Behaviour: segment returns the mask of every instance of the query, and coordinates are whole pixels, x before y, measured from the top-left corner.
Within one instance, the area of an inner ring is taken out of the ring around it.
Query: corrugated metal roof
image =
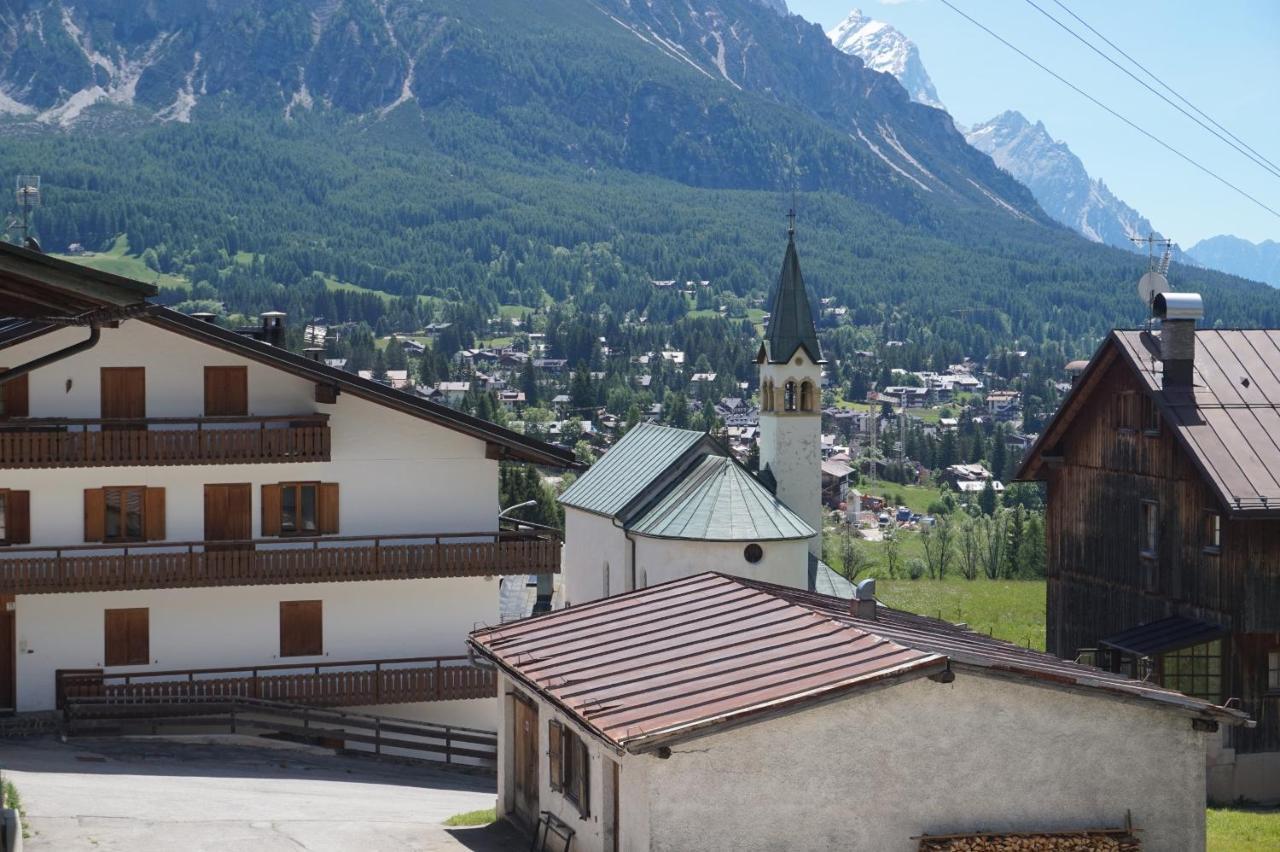
[[[1100,645],[1129,653],[1147,656],[1178,650],[1206,643],[1230,634],[1226,627],[1179,616],[1173,616],[1135,627],[1099,641]]]
[[[944,665],[939,655],[912,650],[853,626],[841,624],[764,589],[750,587],[735,578],[708,573],[474,633],[470,641],[483,653],[556,702],[617,747],[636,744],[652,737],[729,721],[797,701],[814,699],[890,677],[936,672]]]
[[[1201,329],[1195,334],[1194,383],[1190,390],[1162,389],[1162,363],[1153,356],[1154,338],[1141,331],[1115,332],[1115,337],[1152,394],[1160,402],[1166,421],[1233,515],[1280,515],[1280,390],[1280,330],[1231,330]]]
[[[655,537],[718,541],[806,539],[817,533],[733,460],[722,456],[707,456],[682,478],[671,491],[640,517],[626,526],[635,533]]]
[[[676,461],[706,437],[705,433],[650,424],[639,424],[633,428],[597,462],[560,496],[559,500],[563,505],[611,516],[615,515],[640,495]]]
[[[938,620],[878,607],[876,619],[852,618],[847,600],[716,573],[706,573],[471,634],[470,644],[517,679],[555,703],[612,744],[636,750],[785,707],[824,698],[876,682],[936,673],[948,664],[1048,682],[1057,686],[1099,691],[1119,698],[1142,699],[1197,716],[1239,723],[1247,716],[1182,694],[999,641]]]

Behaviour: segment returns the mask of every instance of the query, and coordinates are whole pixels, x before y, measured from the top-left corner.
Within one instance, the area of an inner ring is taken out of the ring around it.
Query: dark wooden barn
[[[1280,330],[1195,330],[1193,319],[1166,319],[1160,331],[1115,331],[1105,340],[1022,465],[1016,478],[1046,481],[1048,566],[1047,639],[1049,651],[1065,658],[1083,657],[1102,667],[1127,672],[1218,703],[1233,700],[1258,723],[1222,731],[1222,748],[1210,753],[1210,794],[1216,799],[1280,800],[1280,409]]]

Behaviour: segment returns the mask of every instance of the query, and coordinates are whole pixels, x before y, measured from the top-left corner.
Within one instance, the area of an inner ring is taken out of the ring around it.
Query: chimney
[[[267,311],[260,315],[262,323],[261,339],[265,342],[278,347],[283,347],[285,343],[285,313],[280,311]]]
[[[193,319],[199,320],[203,322],[213,324],[216,319],[216,315],[211,312],[201,311],[191,313],[190,316]]]
[[[1195,322],[1203,317],[1203,303],[1199,294],[1166,292],[1157,294],[1153,301],[1153,316],[1161,321],[1159,344],[1162,365],[1163,389],[1190,389],[1193,384],[1195,349]]]
[[[1071,384],[1075,385],[1080,376],[1088,368],[1089,360],[1074,360],[1065,364],[1065,371],[1069,374],[1070,378]]]
[[[303,355],[310,360],[317,362],[321,362],[326,351],[324,347],[311,346],[303,349]]]
[[[875,597],[876,583],[874,578],[867,578],[855,585],[854,595],[850,602],[850,615],[856,618],[867,620],[876,620],[876,601]]]

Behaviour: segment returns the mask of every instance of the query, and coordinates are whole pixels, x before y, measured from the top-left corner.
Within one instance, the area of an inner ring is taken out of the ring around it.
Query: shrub
[[[924,561],[918,558],[913,558],[908,561],[906,568],[908,576],[910,580],[919,580],[926,574],[927,567]]]

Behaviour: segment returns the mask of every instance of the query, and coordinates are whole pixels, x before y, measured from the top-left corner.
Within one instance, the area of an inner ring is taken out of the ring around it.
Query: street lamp
[[[506,517],[510,513],[525,508],[537,505],[537,500],[531,499],[508,507],[500,512],[498,517],[500,520]]]

